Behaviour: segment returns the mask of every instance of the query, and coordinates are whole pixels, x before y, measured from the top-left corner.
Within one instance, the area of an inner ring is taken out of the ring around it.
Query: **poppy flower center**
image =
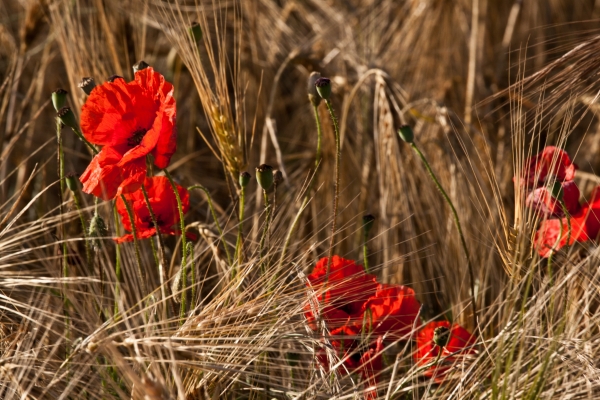
[[[139,145],[144,137],[148,130],[146,129],[140,128],[135,131],[132,134],[127,140],[127,144],[132,147]]]

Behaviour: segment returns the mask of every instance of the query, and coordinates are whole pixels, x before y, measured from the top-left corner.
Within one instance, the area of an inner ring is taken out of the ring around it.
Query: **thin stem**
[[[321,161],[321,152],[322,134],[322,130],[320,118],[318,111],[318,106],[313,105],[313,108],[314,114],[317,130],[317,144],[316,153],[315,168],[317,168]]]
[[[121,195],[121,199],[125,205],[130,221],[134,243],[134,248],[136,257],[136,261],[138,272],[139,277],[141,282],[143,295],[146,295],[147,293],[145,281],[145,276],[144,276],[141,264],[141,259],[139,247],[139,243],[137,233],[137,229],[135,225],[134,216],[133,212],[130,205],[124,195]]]
[[[332,224],[330,242],[328,256],[328,260],[326,276],[326,281],[328,281],[331,263],[332,263],[333,251],[335,240],[335,235],[339,197],[340,175],[341,148],[340,145],[340,136],[338,122],[331,104],[330,100],[324,100],[327,107],[334,126],[334,130],[336,147],[335,169],[334,182],[334,190],[333,211]]]
[[[187,188],[188,192],[194,189],[199,189],[203,191],[206,195],[208,204],[217,229],[224,246],[226,254],[227,259],[230,266],[232,263],[232,259],[230,254],[228,245],[224,239],[224,234],[219,222],[216,212],[213,205],[212,199],[208,191],[204,186],[200,185],[194,185]]]
[[[58,161],[58,173],[60,181],[60,192],[59,196],[61,224],[60,223],[63,256],[62,259],[62,277],[67,278],[69,274],[68,265],[68,249],[66,239],[66,232],[64,220],[62,221],[64,209],[65,174],[64,162],[64,158],[61,129],[61,121],[57,118],[57,125]],[[62,296],[63,300],[63,310],[65,317],[65,337],[67,340],[66,353],[66,357],[69,357],[70,349],[69,341],[70,333],[70,322],[68,310],[69,302],[66,296],[66,279],[65,280]]]
[[[471,294],[473,311],[474,327],[475,329],[477,327],[478,323],[477,309],[475,297],[475,281],[473,269],[470,256],[459,218],[458,214],[450,198],[445,191],[430,166],[430,165],[423,154],[414,143],[409,143],[415,152],[420,158],[425,166],[432,180],[450,208],[452,213],[455,225],[459,234],[461,243],[467,262],[468,269],[470,277]]]
[[[120,244],[117,243],[116,246],[115,274],[116,275],[115,292],[114,315],[116,319],[118,312],[118,305],[120,294],[120,283],[122,278],[121,263],[121,257]],[[116,207],[113,207],[113,213],[117,236],[120,236],[119,222],[118,213]],[[102,293],[104,293],[104,289],[102,289]],[[96,211],[97,214],[97,208]]]
[[[243,254],[243,244],[242,240],[243,232],[243,225],[245,209],[245,187],[241,187],[240,195],[239,212],[239,216],[238,231],[236,243],[236,249],[237,267],[235,265],[231,275],[237,275],[237,268],[242,264]]]
[[[318,106],[313,105],[313,109],[317,132],[317,141],[315,165],[315,172],[310,179],[307,190],[302,203],[289,230],[284,243],[279,262],[279,268],[281,267],[293,233],[299,221],[301,215],[309,201],[313,183],[315,182],[316,172],[321,162],[321,153],[322,131],[321,120],[318,111]]]
[[[191,295],[190,310],[194,305],[194,304],[196,296],[196,276],[194,258],[193,244],[190,241],[188,244],[188,256],[190,260],[191,276],[191,288],[192,290]]]
[[[79,128],[75,129],[76,128],[71,128],[73,131],[79,138],[81,140],[87,145],[94,155],[97,155],[99,152],[97,148],[87,140]]]
[[[263,253],[265,241],[268,234],[270,218],[270,206],[266,190],[263,190],[263,194],[265,206],[265,220],[263,228],[263,233],[261,237],[259,249],[259,253],[261,260],[261,267],[263,276],[266,272],[264,265],[262,262]]]
[[[86,254],[86,259],[88,267],[90,273],[93,273],[93,266],[92,262],[93,262],[91,253],[90,244],[87,235],[87,229],[84,216],[79,199],[79,197],[76,191],[73,191],[72,193],[75,207],[78,212],[80,220],[82,227],[82,233],[84,238]]]

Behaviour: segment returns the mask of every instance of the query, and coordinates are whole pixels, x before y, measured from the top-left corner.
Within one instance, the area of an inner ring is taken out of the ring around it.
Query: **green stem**
[[[70,328],[70,322],[68,312],[69,303],[66,294],[67,287],[66,280],[69,276],[68,265],[68,249],[66,239],[66,233],[65,224],[62,220],[64,209],[64,193],[66,184],[65,179],[64,157],[61,130],[61,121],[57,118],[57,132],[58,154],[58,173],[60,181],[60,191],[59,198],[60,204],[61,226],[62,254],[63,252],[62,263],[62,275],[65,279],[62,296],[63,300],[63,310],[65,317],[65,336],[67,345],[66,346],[66,357],[69,358],[70,348],[69,344]]]
[[[194,189],[200,189],[206,194],[209,207],[221,240],[225,249],[226,255],[229,265],[233,264],[232,263],[232,259],[230,254],[228,245],[224,239],[224,233],[221,227],[215,210],[213,204],[212,199],[208,190],[204,186],[200,185],[194,185],[187,188],[188,192]]]
[[[94,155],[97,155],[99,152],[97,148],[93,145],[85,138],[83,134],[79,128],[77,129],[71,128],[73,131],[79,138],[81,140],[88,146]]]
[[[90,273],[93,273],[93,267],[92,262],[93,262],[91,253],[90,244],[87,235],[87,229],[84,216],[79,198],[77,192],[73,191],[72,193],[75,207],[78,213],[82,227],[82,233],[85,241],[86,257],[88,268]]]
[[[120,294],[120,283],[122,278],[121,263],[121,257],[120,244],[117,243],[116,246],[115,274],[116,277],[115,290],[114,317],[117,318],[118,312],[118,305]],[[115,206],[113,208],[113,213],[117,236],[120,236],[120,226],[119,222],[118,213]],[[102,293],[104,293],[104,288],[102,288]],[[96,211],[97,214],[97,208]]]
[[[331,104],[330,100],[324,100],[327,107],[334,126],[334,130],[336,147],[335,169],[334,180],[334,189],[333,212],[331,232],[330,242],[328,256],[328,260],[326,276],[326,281],[328,281],[330,269],[332,261],[333,251],[335,240],[335,235],[339,197],[340,175],[341,148],[340,141],[340,136],[338,122]]]
[[[317,129],[317,145],[316,154],[315,167],[316,169],[319,165],[321,161],[321,152],[322,134],[322,130],[320,118],[318,111],[318,106],[313,106],[314,115]]]
[[[450,208],[452,213],[455,225],[459,234],[461,243],[467,262],[468,269],[470,277],[471,294],[473,311],[474,327],[475,329],[478,324],[478,314],[475,297],[475,281],[473,268],[470,256],[459,218],[458,214],[450,198],[445,191],[430,166],[424,155],[414,143],[409,143],[415,152],[420,158],[425,166],[432,180]]]
[[[241,266],[243,257],[243,244],[242,240],[243,232],[243,225],[245,209],[245,187],[241,187],[240,195],[239,214],[238,232],[237,236],[236,245],[236,253],[237,265],[235,265],[232,274],[232,279],[237,273],[237,269]]]
[[[265,205],[265,220],[263,228],[263,233],[261,237],[259,249],[259,255],[261,259],[261,266],[262,274],[265,275],[266,271],[264,264],[262,261],[265,241],[267,237],[269,229],[270,215],[270,206],[266,190],[263,190],[264,201]]]
[[[121,195],[121,199],[125,205],[130,221],[134,243],[134,247],[136,258],[136,262],[141,285],[142,287],[143,297],[148,293],[146,289],[145,276],[142,269],[141,263],[141,259],[139,247],[139,243],[137,233],[137,229],[135,225],[134,215],[130,205],[124,195]]]
[[[313,108],[316,126],[317,128],[317,143],[315,165],[315,172],[311,178],[310,182],[309,182],[307,191],[299,210],[296,215],[294,220],[288,231],[281,254],[279,262],[279,269],[282,265],[285,258],[285,255],[295,229],[299,221],[301,215],[309,201],[313,183],[314,183],[317,170],[321,162],[321,153],[322,133],[321,120],[318,111],[318,107],[313,104]]]

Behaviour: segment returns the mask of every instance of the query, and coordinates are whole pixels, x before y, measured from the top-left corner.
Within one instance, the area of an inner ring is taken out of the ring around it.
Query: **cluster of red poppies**
[[[320,321],[329,332],[329,343],[343,366],[340,370],[359,373],[369,387],[376,386],[377,376],[383,367],[381,355],[386,341],[410,340],[412,332],[421,327],[419,317],[420,305],[413,290],[406,286],[378,283],[375,275],[365,273],[364,268],[353,261],[333,255],[330,264],[327,257],[318,261],[312,273],[308,276],[309,286],[312,290],[304,310],[308,325],[314,331],[318,331]],[[417,349],[413,355],[417,365],[422,366],[425,376],[432,377],[441,382],[453,363],[463,356],[474,352],[475,337],[458,325],[452,325],[446,321],[435,321],[427,324],[419,330],[416,336]],[[442,346],[433,343],[434,331],[441,326],[449,330],[449,340]],[[321,350],[317,357],[324,369],[329,370],[330,358],[327,351]],[[366,397],[373,397],[373,389],[371,389]],[[440,363],[432,363],[439,356]]]
[[[84,136],[91,144],[103,146],[99,153],[94,157],[80,179],[83,184],[83,191],[106,200],[117,198],[116,205],[125,229],[132,232],[132,221],[139,238],[149,238],[157,233],[141,187],[145,189],[160,232],[168,234],[181,234],[172,228],[179,220],[176,197],[169,180],[163,176],[147,177],[147,161],[151,161],[159,169],[166,169],[176,149],[176,107],[173,95],[173,85],[150,67],[135,72],[135,80],[128,82],[117,76],[92,89],[82,109],[80,126]],[[189,209],[189,194],[185,188],[176,185],[184,213]],[[121,242],[134,240],[133,235],[127,234],[116,240]],[[127,204],[133,213],[134,221],[130,220]]]
[[[535,245],[540,256],[547,257],[564,246],[595,239],[600,232],[600,186],[594,189],[589,201],[583,204],[579,203],[580,192],[574,180],[577,167],[571,160],[566,152],[554,146],[548,146],[542,152],[527,160],[520,176],[519,182],[527,191],[526,205],[532,208],[544,218],[535,236]]]

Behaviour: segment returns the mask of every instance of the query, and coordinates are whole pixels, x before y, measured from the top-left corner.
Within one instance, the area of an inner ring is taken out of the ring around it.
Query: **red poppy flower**
[[[174,225],[179,223],[180,221],[176,198],[169,181],[166,177],[162,176],[145,178],[144,184],[152,210],[156,218],[160,233],[168,234],[172,235],[181,234],[180,230],[173,229]],[[150,215],[142,190],[140,190],[124,196],[134,216],[134,222],[137,232],[138,239],[143,239],[148,238],[156,234],[156,230]],[[125,205],[120,197],[116,200],[117,211],[121,217],[124,228],[131,233],[132,225]],[[183,187],[176,185],[182,204],[182,208],[185,214],[189,208],[189,192]],[[133,234],[127,234],[114,240],[118,243],[133,241]]]
[[[81,128],[86,139],[93,144],[104,146],[100,152],[92,161],[80,179],[83,184],[83,191],[105,199],[111,199],[123,193],[130,193],[140,188],[145,175],[145,157],[149,154],[153,154],[155,166],[166,169],[176,149],[176,110],[172,84],[165,81],[164,77],[150,67],[136,72],[134,81],[127,83],[121,78],[103,84],[94,88],[83,107],[81,117]]]
[[[366,300],[363,306],[364,319],[366,324],[371,327],[372,332],[377,335],[387,335],[394,339],[399,339],[409,334],[412,329],[420,309],[420,304],[415,297],[414,291],[407,286],[378,284],[375,295]]]
[[[552,196],[551,190],[544,186],[544,187],[537,188],[530,192],[526,200],[526,205],[534,209],[539,212],[541,216],[546,217],[552,217],[550,216],[560,217],[564,216],[564,212],[560,202]],[[578,188],[574,181],[567,181],[561,183],[563,195],[563,200],[565,207],[570,215],[575,214],[581,209],[579,201],[580,193]]]
[[[590,201],[582,206],[579,212],[570,216],[571,231],[569,232],[568,222],[566,217],[554,219],[549,219],[542,221],[540,227],[536,233],[534,241],[538,252],[541,257],[547,257],[554,252],[567,245],[571,245],[575,242],[583,242],[596,239],[600,233],[600,185],[592,193]]]
[[[441,351],[441,355],[437,365],[433,365],[424,372],[424,376],[435,379],[436,383],[442,383],[453,366],[458,365],[465,361],[466,356],[474,354],[476,351],[473,346],[476,342],[475,336],[470,334],[466,329],[457,324],[452,325],[447,321],[432,321],[424,326],[417,334],[416,340],[417,348],[413,356],[416,363],[420,366],[426,365],[435,361]],[[436,345],[433,341],[435,328],[444,327],[450,329],[450,336],[446,345],[442,347]]]
[[[534,188],[542,186],[547,180],[570,181],[574,179],[575,172],[577,165],[572,163],[567,153],[563,150],[553,146],[546,146],[542,152],[533,157],[529,158],[526,162],[521,175],[521,184],[529,188]]]
[[[329,329],[335,329],[347,323],[349,318],[362,318],[362,307],[369,297],[375,294],[377,286],[375,275],[365,274],[363,267],[350,260],[345,259],[338,256],[333,256],[327,281],[327,266],[328,258],[323,258],[318,261],[313,271],[308,277],[309,283],[315,291],[322,292],[309,301],[304,308],[306,317],[311,328],[316,330],[316,320],[313,310],[320,306],[323,319],[327,322]]]

